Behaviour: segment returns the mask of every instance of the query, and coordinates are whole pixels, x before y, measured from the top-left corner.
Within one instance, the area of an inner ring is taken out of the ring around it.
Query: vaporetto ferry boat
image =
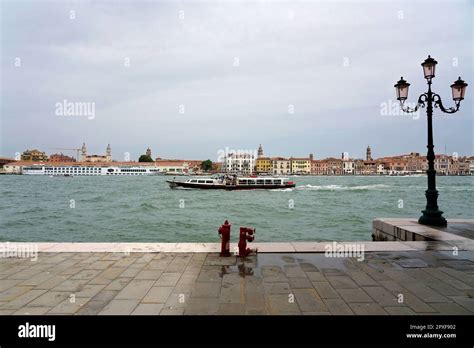
[[[107,175],[112,176],[135,175],[160,175],[164,174],[161,168],[150,166],[119,166],[107,165],[97,166],[99,165],[83,166],[75,165],[71,163],[71,165],[56,166],[54,165],[35,165],[23,167],[22,174],[29,175],[38,175],[61,176],[87,176]]]
[[[295,187],[295,183],[287,178],[277,177],[241,177],[225,175],[216,175],[218,176],[191,178],[185,181],[167,180],[167,182],[170,186],[170,188],[183,188],[206,189],[242,190],[261,189],[278,189],[293,188]]]

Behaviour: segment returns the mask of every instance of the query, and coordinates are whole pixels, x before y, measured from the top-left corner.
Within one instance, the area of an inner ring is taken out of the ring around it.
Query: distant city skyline
[[[259,145],[253,149],[230,148],[224,149],[219,149],[213,158],[207,157],[195,158],[182,154],[177,157],[170,157],[165,154],[157,153],[152,147],[148,147],[138,154],[124,153],[122,157],[118,154],[114,153],[112,144],[107,144],[103,149],[98,148],[95,152],[87,143],[82,143],[87,145],[87,155],[98,156],[105,156],[110,145],[111,157],[112,161],[137,161],[140,156],[146,154],[149,149],[151,152],[152,159],[160,158],[166,160],[205,160],[209,159],[215,162],[220,162],[219,158],[224,154],[241,153],[252,153],[257,157]],[[367,146],[371,148],[371,155],[373,159],[388,157],[395,157],[401,155],[406,155],[412,153],[418,153],[422,156],[426,156],[426,151],[422,151],[412,150],[404,152],[387,154],[379,153],[369,144],[363,148],[363,153],[358,154],[361,151],[340,151],[339,153],[322,156],[318,156],[318,153],[314,151],[305,153],[305,154],[295,150],[292,154],[292,149],[287,149],[287,154],[268,152],[262,144],[263,157],[305,158],[312,154],[314,159],[341,158],[344,153],[346,158],[353,159],[365,159],[367,152]],[[81,148],[77,148],[73,151],[45,151],[42,149],[33,147],[14,154],[11,158],[17,157],[23,152],[29,150],[37,150],[45,152],[49,156],[55,154],[61,154],[75,158],[77,157],[77,151]],[[453,156],[454,154],[458,157],[472,157],[473,153],[461,153],[449,152],[446,147],[446,152],[437,151],[437,155],[442,155]],[[0,156],[1,157],[9,157],[7,156]]]
[[[215,160],[221,149],[257,149],[260,142],[269,156],[300,157],[313,153],[315,158],[338,157],[344,151],[354,158],[364,158],[366,145],[371,145],[374,158],[416,152],[426,155],[426,125],[425,108],[417,115],[400,115],[391,107],[395,101],[394,83],[402,76],[411,83],[408,101],[413,102],[426,87],[420,64],[429,54],[439,61],[433,87],[447,105],[453,105],[449,85],[460,76],[469,84],[467,95],[459,113],[449,117],[434,110],[435,153],[445,153],[471,156],[474,152],[472,23],[473,2],[460,0],[428,6],[426,1],[362,2],[332,2],[322,1],[294,3],[274,2],[128,2],[61,3],[57,2],[2,1],[2,6],[0,156],[10,157],[29,148],[54,153],[54,148],[79,148],[85,141],[90,153],[102,154],[108,142],[113,147],[113,159],[121,160],[127,152],[133,160],[151,147],[154,157]],[[453,18],[447,25],[438,25],[444,18]],[[62,152],[75,157],[75,152]]]

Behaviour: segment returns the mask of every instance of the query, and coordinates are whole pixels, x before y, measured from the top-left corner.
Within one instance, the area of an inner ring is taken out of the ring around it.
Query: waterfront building
[[[21,161],[46,161],[48,160],[48,156],[43,152],[36,149],[30,150],[27,149],[27,150],[22,153],[21,156]]]
[[[259,173],[272,173],[272,159],[268,157],[257,157],[256,162],[256,172]]]
[[[451,160],[451,165],[450,163],[448,174],[451,175],[470,175],[470,162],[468,158],[466,157],[453,158]]]
[[[423,171],[423,158],[419,155],[421,154],[413,152],[411,153],[403,156],[407,161],[407,171],[410,173],[422,173]]]
[[[14,162],[5,163],[3,166],[3,171],[8,174],[21,174],[22,168],[23,166],[27,165],[31,165],[31,161],[12,161]]]
[[[282,157],[275,157],[271,159],[272,161],[272,173],[275,175],[286,175],[291,174],[291,164],[290,160]]]
[[[365,173],[368,175],[376,175],[377,173],[377,163],[374,161],[370,161],[372,162],[366,162],[364,163]]]
[[[189,172],[189,163],[183,160],[157,160],[155,163],[156,167],[160,169],[160,171],[165,173],[172,174],[184,174]]]
[[[474,157],[472,156],[468,158],[469,162],[469,173],[470,175],[474,175]]]
[[[212,162],[212,167],[211,171],[215,173],[220,172],[223,167],[223,162]]]
[[[0,157],[0,170],[4,171],[4,165],[10,163],[15,162],[15,159],[6,157]]]
[[[470,163],[467,157],[462,157],[458,162],[457,164],[459,169],[458,170],[457,174],[460,175],[469,175],[470,173]]]
[[[76,162],[76,159],[70,156],[65,155],[61,153],[59,154],[54,154],[50,155],[48,162]]]
[[[400,157],[392,157],[388,162],[388,167],[389,174],[407,174],[408,172],[408,160],[404,158]]]
[[[201,172],[201,166],[202,160],[189,160],[167,159],[155,159],[156,166],[160,168],[164,172],[169,174],[176,173],[182,174],[191,173],[196,173]]]
[[[354,162],[354,174],[357,175],[368,175],[368,173],[366,171],[366,165],[364,160],[360,159],[355,159]]]
[[[448,175],[450,168],[450,158],[446,155],[442,154],[440,155],[436,155],[435,158],[434,163],[434,167],[438,175]]]
[[[231,153],[224,157],[223,168],[222,168],[224,172],[235,174],[251,174],[254,172],[256,159],[254,154],[246,154],[248,153],[243,154]]]
[[[373,175],[377,174],[377,165],[376,161],[372,160],[370,161],[363,161],[361,172],[362,175]]]
[[[311,174],[314,175],[328,175],[328,170],[327,161],[325,160],[312,160],[311,163]]]
[[[429,164],[428,166],[428,161],[426,157],[427,156],[422,156],[421,159],[422,172],[424,173],[428,170]]]
[[[294,174],[303,174],[308,175],[306,174],[311,174],[311,159],[309,158],[295,158],[291,157],[290,159],[291,165],[291,173]]]
[[[342,159],[332,158],[326,158],[325,160],[327,163],[327,175],[342,175],[343,173],[343,168]]]
[[[385,162],[378,160],[377,159],[375,166],[376,170],[376,174],[381,175],[387,174],[388,168]]]
[[[87,149],[85,143],[83,143],[81,150],[81,162],[112,162],[111,148],[109,143],[106,149],[106,154],[104,155],[88,155],[87,153]]]
[[[419,153],[412,152],[412,153],[403,155],[399,155],[388,157],[380,158],[376,160],[375,169],[376,174],[398,175],[400,174],[404,175],[409,174],[420,174],[425,173],[428,167],[428,163],[425,156],[419,156]]]
[[[342,168],[344,176],[345,175],[351,175],[355,174],[355,163],[353,160],[349,159],[343,159],[342,164],[343,164],[343,168]]]
[[[201,167],[203,160],[184,160],[184,161],[187,165],[189,172],[199,172],[202,170]]]

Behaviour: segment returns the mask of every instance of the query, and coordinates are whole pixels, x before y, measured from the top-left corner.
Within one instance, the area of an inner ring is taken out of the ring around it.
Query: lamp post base
[[[423,215],[419,218],[418,223],[420,224],[432,226],[447,226],[447,220],[442,216],[443,212],[439,210],[431,211],[433,210],[424,210],[422,211]]]

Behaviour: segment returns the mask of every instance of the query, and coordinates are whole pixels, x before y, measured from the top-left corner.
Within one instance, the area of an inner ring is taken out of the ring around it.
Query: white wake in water
[[[369,190],[385,188],[390,187],[390,186],[382,184],[367,185],[355,186],[330,185],[314,185],[309,184],[305,185],[301,185],[296,187],[297,190],[320,190],[327,191],[350,190]]]

